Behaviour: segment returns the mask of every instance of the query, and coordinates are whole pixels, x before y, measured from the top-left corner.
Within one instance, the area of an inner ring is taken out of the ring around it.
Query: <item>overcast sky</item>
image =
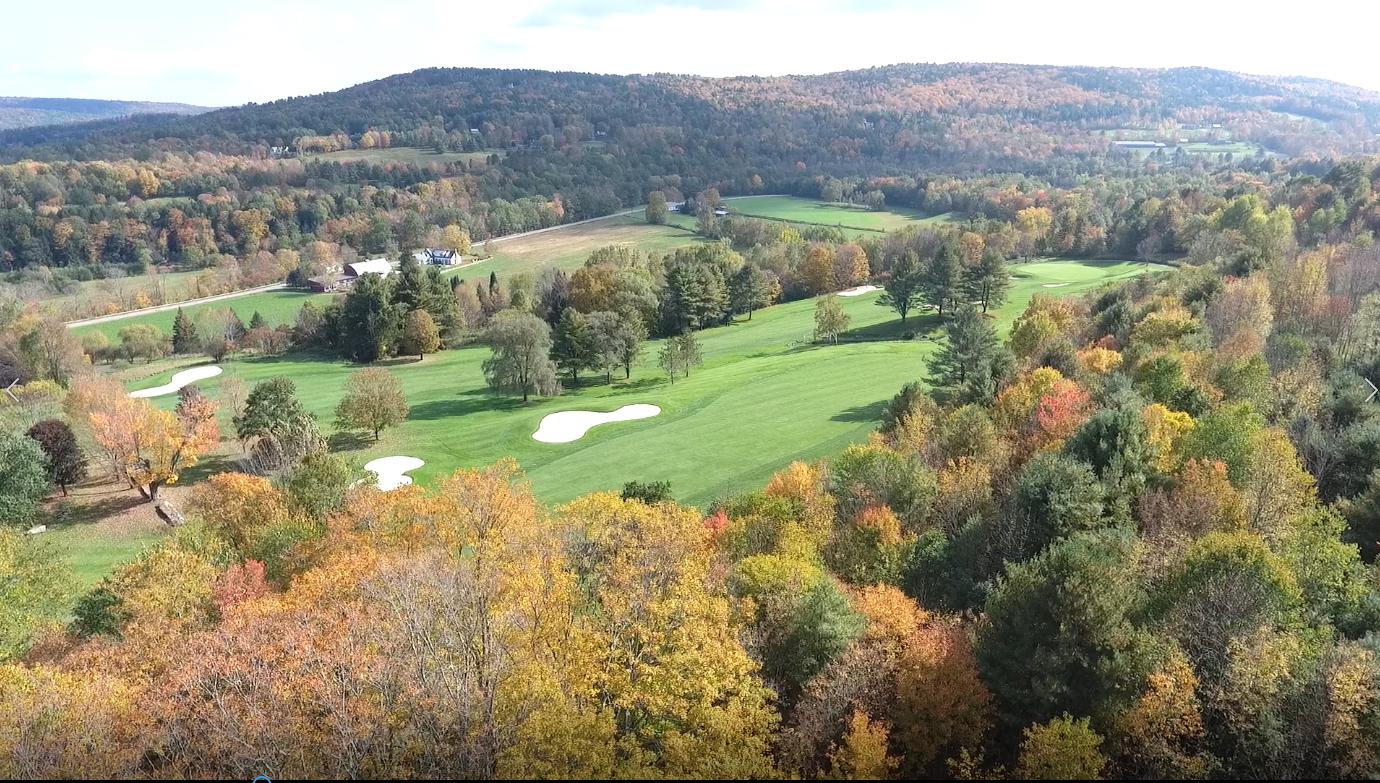
[[[242,0],[209,4],[180,0],[69,0],[60,4],[21,0],[0,7],[0,95],[158,100],[221,106],[328,91],[401,72],[432,66],[518,67],[615,73],[673,72],[712,75],[815,73],[903,62],[1005,62],[1133,66],[1207,66],[1247,72],[1320,77],[1380,90],[1380,61],[1373,49],[1380,27],[1380,3],[1375,0],[1315,0],[1285,4],[1279,0],[1155,0],[1151,2],[964,0],[750,0],[746,2],[631,0],[466,0],[337,0],[315,3],[287,0]]]

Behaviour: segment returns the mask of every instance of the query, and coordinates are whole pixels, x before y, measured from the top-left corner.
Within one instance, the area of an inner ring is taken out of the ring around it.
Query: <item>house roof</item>
[[[388,276],[393,270],[392,265],[386,258],[377,258],[346,264],[345,269],[348,275],[361,276],[365,274],[377,274],[384,277]]]

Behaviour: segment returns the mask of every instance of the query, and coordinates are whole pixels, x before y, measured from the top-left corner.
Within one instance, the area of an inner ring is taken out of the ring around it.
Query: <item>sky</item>
[[[330,91],[398,73],[434,66],[513,67],[610,73],[690,73],[712,76],[817,73],[905,62],[1002,62],[1135,67],[1205,66],[1252,73],[1321,77],[1380,91],[1380,59],[1373,54],[1375,31],[1380,28],[1380,3],[1373,0],[1199,0],[1014,2],[1010,0],[708,0],[481,0],[474,2],[427,0],[241,0],[219,3],[155,0],[68,0],[62,4],[9,0],[0,9],[0,95],[170,101],[221,106]]]

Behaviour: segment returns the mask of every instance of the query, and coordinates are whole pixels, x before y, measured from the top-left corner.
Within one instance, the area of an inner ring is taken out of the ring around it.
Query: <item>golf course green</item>
[[[518,460],[541,500],[558,503],[592,491],[617,488],[629,480],[668,480],[678,501],[703,505],[724,494],[760,486],[768,476],[793,460],[821,458],[865,437],[874,429],[882,406],[905,382],[923,377],[926,358],[935,350],[939,324],[934,314],[913,315],[904,327],[893,311],[876,305],[877,292],[839,299],[852,322],[840,345],[812,344],[814,301],[797,301],[758,311],[752,319],[698,333],[705,364],[673,383],[654,365],[659,342],[651,342],[629,380],[584,377],[560,396],[522,404],[520,400],[488,391],[480,367],[489,350],[480,346],[441,352],[420,361],[400,359],[382,363],[400,379],[412,411],[406,423],[384,432],[381,442],[356,437],[336,441],[359,464],[379,456],[408,455],[427,463],[409,475],[423,485],[459,467],[486,465],[508,455]],[[294,380],[300,399],[328,430],[348,376],[361,367],[337,360],[298,354],[226,361],[222,375],[197,384],[214,398],[226,379],[237,377],[249,385],[280,375]],[[1046,260],[1014,265],[1010,300],[993,314],[1002,333],[1036,292],[1066,296],[1155,268],[1128,262]],[[560,444],[539,443],[531,438],[544,415],[565,410],[611,411],[636,402],[660,406],[660,416],[598,426],[576,441]],[[188,479],[232,467],[232,456],[208,457]],[[130,384],[131,389],[157,386],[170,380],[172,369]],[[177,395],[166,395],[153,402],[171,408]],[[899,339],[913,330],[915,340]]]

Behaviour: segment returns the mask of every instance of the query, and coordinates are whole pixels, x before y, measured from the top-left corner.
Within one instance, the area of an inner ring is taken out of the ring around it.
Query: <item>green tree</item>
[[[702,359],[699,346],[692,332],[687,331],[679,336],[667,339],[664,343],[658,355],[658,365],[665,370],[673,384],[678,372],[688,378],[690,368],[702,364]]]
[[[1010,368],[1010,358],[999,342],[995,329],[990,322],[969,305],[958,307],[954,318],[945,326],[945,340],[928,364],[934,386],[941,396],[960,402],[985,402],[991,400],[999,383]]]
[[[1087,718],[1076,720],[1066,713],[1060,717],[1024,730],[1016,776],[1024,780],[1099,780],[1107,763],[1101,751],[1102,737],[1093,731]]]
[[[1045,721],[1067,712],[1096,715],[1111,714],[1147,675],[1152,665],[1153,640],[1132,622],[1145,603],[1133,563],[1134,539],[1122,533],[1079,534],[1056,544],[1032,560],[1011,566],[993,589],[986,602],[987,622],[979,628],[976,651],[981,677],[996,697],[999,715],[1009,729]]]
[[[269,328],[267,322],[263,315],[257,310],[255,310],[251,317],[248,328],[250,330]]]
[[[1006,302],[1009,288],[1010,276],[1003,256],[995,251],[989,250],[984,252],[977,264],[967,268],[962,289],[969,301],[981,302],[981,312],[986,313],[990,307],[998,307]]]
[[[188,317],[183,309],[179,307],[174,318],[172,336],[172,349],[175,354],[186,354],[200,351],[201,345],[195,323]]]
[[[906,319],[909,312],[920,304],[923,270],[915,253],[908,250],[897,261],[884,285],[884,292],[876,299],[876,304],[891,308],[901,316],[902,324]]]
[[[503,311],[493,317],[485,331],[485,339],[493,353],[483,364],[483,372],[490,387],[497,391],[521,394],[524,404],[531,394],[549,396],[558,393],[560,388],[556,376],[556,367],[550,356],[552,347],[551,330],[545,321],[529,313],[513,311]]]
[[[1088,465],[1058,454],[1042,452],[1022,467],[1011,496],[1011,513],[1006,519],[1007,528],[997,539],[1001,542],[997,549],[1002,558],[1011,562],[1021,562],[1038,554],[1053,542],[1084,532],[1094,531],[1106,526],[1103,511],[1103,488]]]
[[[14,661],[25,652],[43,627],[62,615],[73,581],[72,576],[65,566],[62,554],[41,537],[29,536],[17,530],[0,528],[0,645],[0,662]]]
[[[648,482],[630,481],[624,484],[621,493],[622,500],[637,500],[647,504],[652,505],[673,500],[670,488],[670,481],[652,481]]]
[[[356,362],[369,363],[388,355],[395,346],[399,330],[399,317],[397,308],[392,304],[388,281],[379,275],[367,274],[361,277],[344,299],[337,331],[339,346],[346,357]]]
[[[0,430],[0,526],[28,526],[38,513],[39,504],[52,489],[45,467],[45,455],[37,441],[23,435]]]
[[[284,487],[293,505],[314,519],[322,519],[328,513],[339,511],[344,508],[347,493],[361,473],[349,462],[339,455],[322,452],[308,455],[288,475]]]
[[[255,438],[282,436],[291,431],[303,422],[312,418],[295,395],[296,390],[295,383],[287,377],[276,377],[257,383],[246,398],[243,412],[232,419],[238,436],[242,442]]]
[[[423,309],[410,311],[405,319],[400,347],[409,354],[415,354],[420,361],[425,354],[436,352],[441,346],[440,332],[430,313]]]
[[[374,440],[378,442],[382,429],[402,423],[410,412],[401,384],[392,373],[382,368],[366,368],[351,375],[346,384],[345,393],[336,407],[336,423],[342,429],[363,429],[373,433]]]
[[[665,224],[668,218],[668,210],[666,196],[660,189],[648,193],[648,201],[645,212],[646,223],[657,225]]]
[[[168,343],[163,333],[157,327],[150,324],[134,324],[120,329],[118,333],[121,343],[121,350],[127,361],[133,362],[137,358],[143,358],[148,361],[165,355],[168,349]]]
[[[730,297],[734,313],[746,312],[750,321],[756,309],[770,306],[780,294],[780,284],[774,274],[764,271],[755,264],[747,262],[734,274],[730,282]]]
[[[774,623],[778,626],[764,655],[764,668],[769,676],[783,684],[784,695],[793,700],[811,678],[842,653],[862,634],[866,627],[866,619],[854,609],[842,587],[833,578],[822,578],[798,597]]]
[[[843,310],[836,295],[816,297],[814,340],[819,341],[826,341],[837,344],[838,335],[847,330],[851,318]]]
[[[959,251],[950,244],[946,242],[924,266],[920,278],[922,299],[936,309],[940,319],[943,320],[946,304],[956,303],[963,288],[963,266]]]
[[[566,307],[552,332],[551,358],[560,370],[569,374],[572,385],[578,385],[578,375],[581,370],[595,366],[598,359],[598,348],[596,342],[596,336],[586,316],[573,308]]]

